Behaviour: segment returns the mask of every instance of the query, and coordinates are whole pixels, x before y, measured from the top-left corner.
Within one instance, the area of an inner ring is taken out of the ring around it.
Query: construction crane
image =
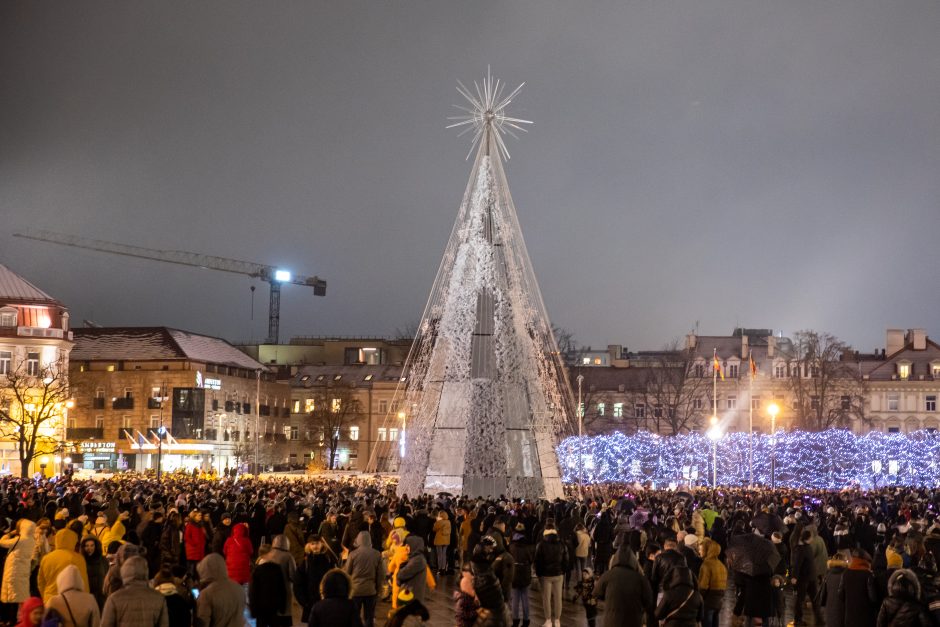
[[[249,276],[268,283],[270,287],[270,293],[267,342],[277,344],[279,339],[280,293],[282,284],[290,284],[311,287],[315,296],[325,296],[327,282],[316,276],[310,277],[295,275],[288,270],[258,263],[237,260],[182,251],[153,249],[40,230],[13,234],[17,237],[53,243],[78,248],[187,266],[221,271]]]

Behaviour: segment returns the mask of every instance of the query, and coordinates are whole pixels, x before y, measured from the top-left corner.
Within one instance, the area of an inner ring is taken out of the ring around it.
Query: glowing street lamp
[[[775,456],[776,434],[776,425],[775,421],[780,409],[776,403],[772,403],[768,406],[767,411],[771,418],[771,443],[772,447],[771,454],[771,489],[775,489]]]

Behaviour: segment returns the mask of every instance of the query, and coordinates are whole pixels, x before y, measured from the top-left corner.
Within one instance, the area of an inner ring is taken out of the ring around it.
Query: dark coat
[[[840,588],[838,592],[844,611],[843,623],[836,623],[849,627],[874,627],[881,600],[878,591],[878,585],[867,561],[859,558],[853,558],[847,570],[843,573]]]
[[[844,562],[832,562],[824,578],[821,594],[821,604],[824,608],[825,623],[827,627],[844,627],[844,600],[839,593],[846,568]]]
[[[656,558],[653,564],[650,581],[654,593],[658,593],[663,584],[668,577],[672,569],[679,567],[688,567],[685,558],[678,550],[671,549],[662,551]]]
[[[334,567],[335,563],[330,552],[307,553],[298,568],[293,586],[295,596],[303,608],[302,617],[302,622],[308,622],[310,610],[314,604],[321,600],[320,593],[320,584],[325,574]]]
[[[663,627],[695,627],[704,619],[704,603],[700,593],[696,590],[691,570],[687,567],[677,567],[670,571],[669,578],[664,581],[664,589],[662,598],[656,610],[656,617],[660,620]]]
[[[888,590],[889,596],[883,602],[877,618],[877,627],[933,627],[934,624],[927,612],[927,608],[921,600],[921,593],[920,584],[916,576],[911,570],[899,569],[892,574],[888,582]]]
[[[560,540],[557,533],[549,533],[543,537],[543,540],[537,544],[534,558],[535,572],[538,577],[548,577],[564,575],[567,568],[567,547]]]
[[[594,596],[605,600],[603,619],[603,627],[641,627],[644,615],[654,604],[654,597],[650,584],[640,571],[633,553],[629,547],[622,546],[614,556],[610,569],[601,575],[594,588]]]
[[[274,562],[265,562],[258,565],[253,571],[249,591],[249,608],[253,618],[271,618],[277,616],[285,604],[288,597],[285,580],[279,565]]]
[[[310,627],[362,627],[360,616],[356,611],[350,596],[352,583],[348,575],[340,569],[331,569],[323,578],[321,585],[321,592],[322,600],[316,603],[311,610],[308,623]]]
[[[525,535],[520,533],[514,536],[509,548],[514,564],[512,583],[512,588],[529,588],[532,578],[531,574],[532,564],[534,557],[534,547],[526,539]]]

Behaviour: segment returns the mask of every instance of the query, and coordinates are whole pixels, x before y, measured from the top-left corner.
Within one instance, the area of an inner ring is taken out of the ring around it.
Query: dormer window
[[[906,380],[910,378],[911,372],[911,362],[907,361],[899,361],[897,364],[897,372],[898,378],[902,380]]]
[[[17,310],[12,307],[0,308],[0,327],[17,327]]]
[[[940,360],[935,360],[930,363],[931,376],[935,379],[940,379]]]

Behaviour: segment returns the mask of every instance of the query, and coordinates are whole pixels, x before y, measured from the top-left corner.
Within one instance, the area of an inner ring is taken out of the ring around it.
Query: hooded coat
[[[82,557],[85,559],[89,585],[89,592],[95,597],[98,602],[99,608],[103,607],[105,599],[104,588],[105,579],[109,568],[109,564],[102,551],[102,547],[99,540],[92,536],[86,536],[82,540],[82,545],[89,541],[95,542],[95,552],[90,556],[86,555],[82,550]]]
[[[289,542],[284,535],[278,535],[274,537],[271,550],[259,561],[259,564],[270,563],[276,564],[280,569],[283,579],[285,590],[285,603],[281,608],[279,612],[279,616],[290,616],[293,601],[292,588],[292,583],[295,578],[296,565],[289,549]]]
[[[205,585],[197,600],[196,614],[202,627],[244,627],[245,594],[242,586],[231,579],[228,574],[225,560],[218,553],[209,553],[197,566],[197,572],[201,584]]]
[[[55,549],[46,555],[41,561],[37,577],[37,586],[44,600],[47,600],[58,593],[56,579],[59,573],[67,566],[71,564],[77,567],[85,585],[85,590],[89,589],[85,560],[75,549],[78,542],[78,537],[76,533],[68,529],[64,529],[57,532],[55,536]]]
[[[43,608],[43,604],[42,599],[35,597],[29,597],[20,608],[18,616],[21,621],[17,623],[17,627],[33,627],[32,623],[29,620],[29,615],[34,609]]]
[[[104,585],[104,594],[107,596],[118,590],[123,586],[122,571],[122,566],[129,558],[140,555],[140,550],[138,546],[131,544],[124,544],[119,547],[115,556],[115,561],[110,567],[105,578]]]
[[[108,596],[102,612],[101,627],[168,627],[168,610],[163,595],[149,587],[147,580],[148,567],[146,561],[141,556],[132,556],[122,565],[120,575],[124,585],[121,589]]]
[[[424,541],[416,535],[409,535],[405,540],[405,544],[410,550],[407,561],[402,564],[398,570],[396,577],[396,583],[399,588],[408,588],[412,593],[415,599],[423,604],[427,591],[427,575],[428,565],[424,553]]]
[[[63,619],[63,627],[96,627],[100,621],[100,613],[97,599],[85,590],[84,583],[78,570],[74,565],[68,565],[57,575],[56,582],[59,593],[51,598],[46,604],[47,609],[55,609]]]
[[[380,552],[372,547],[370,533],[364,530],[359,532],[354,542],[355,549],[350,552],[344,569],[351,579],[352,591],[352,596],[356,597],[377,595],[381,589],[384,579],[382,560]]]
[[[707,609],[721,609],[727,587],[727,568],[718,559],[721,549],[718,543],[706,538],[702,542],[704,557],[699,570],[699,587]]]
[[[251,562],[254,552],[254,548],[249,537],[248,526],[244,523],[238,523],[233,528],[231,534],[224,544],[224,562],[227,568],[228,576],[238,584],[249,584],[251,573]]]
[[[30,597],[29,582],[31,571],[31,561],[35,543],[35,523],[27,519],[22,519],[18,522],[17,529],[18,533],[3,536],[0,540],[0,546],[8,551],[4,564],[2,583],[0,587],[0,602],[7,603],[23,603]]]
[[[191,562],[197,562],[202,560],[206,553],[207,539],[207,535],[206,530],[203,524],[194,520],[189,520],[186,524],[184,530],[184,538],[186,559]]]
[[[362,625],[360,617],[350,597],[353,583],[345,572],[339,569],[332,569],[325,574],[320,585],[321,600],[314,605],[309,616],[309,627],[361,627]]]
[[[702,621],[704,616],[704,605],[702,597],[694,587],[692,572],[688,567],[677,567],[670,571],[668,578],[664,581],[662,598],[656,610],[656,616],[661,622],[662,627],[694,627]]]
[[[825,623],[827,627],[844,627],[844,600],[837,592],[842,587],[843,576],[847,567],[846,563],[837,559],[831,559],[829,563],[829,567],[824,578],[820,603],[824,608]]]
[[[292,512],[287,518],[287,523],[284,529],[284,534],[287,538],[289,542],[291,555],[293,556],[295,563],[299,564],[303,560],[305,541],[304,532],[300,524],[299,518],[297,514]]]
[[[877,627],[932,627],[933,623],[926,611],[926,607],[921,601],[921,587],[916,575],[913,571],[905,569],[899,569],[890,576],[888,584],[888,596],[882,604],[877,620]]]
[[[603,627],[641,627],[645,613],[654,606],[654,597],[650,584],[640,571],[636,557],[629,545],[622,545],[612,559],[610,568],[599,579],[594,588],[594,596],[604,600]]]

